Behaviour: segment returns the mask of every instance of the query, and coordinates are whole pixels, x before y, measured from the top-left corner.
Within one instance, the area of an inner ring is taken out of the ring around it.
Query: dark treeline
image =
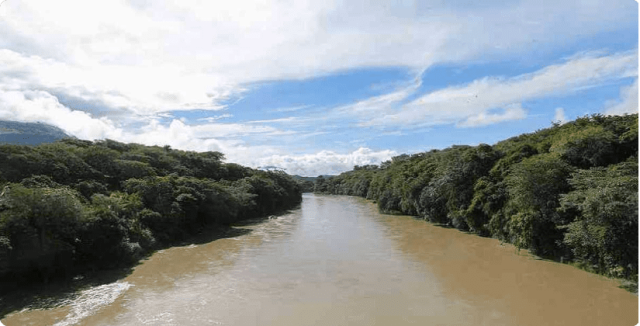
[[[317,178],[314,192],[359,196],[375,201],[382,212],[418,216],[432,222],[500,239],[546,258],[571,260],[581,267],[610,276],[633,280],[637,278],[638,266],[638,114],[624,116],[608,116],[596,115],[580,118],[575,121],[511,138],[493,145],[459,146],[411,155],[401,155],[379,165],[356,166],[353,170],[331,178]]]
[[[297,206],[302,200],[300,184],[283,172],[265,172],[222,161],[223,155],[218,152],[199,153],[172,149],[168,146],[163,147],[121,143],[110,140],[93,142],[74,139],[64,139],[57,142],[35,146],[0,145],[0,280],[21,281],[47,281],[52,277],[69,277],[73,273],[84,270],[96,270],[131,265],[152,250],[170,245],[213,227],[224,226],[243,219],[271,214]]]
[[[302,192],[307,192],[311,193],[314,191],[315,181],[316,177],[304,177],[296,175],[291,176],[298,182],[301,188]]]

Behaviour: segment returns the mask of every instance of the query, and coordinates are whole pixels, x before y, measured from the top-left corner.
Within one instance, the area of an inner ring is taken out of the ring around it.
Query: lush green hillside
[[[120,143],[110,140],[93,142],[67,138],[57,142],[36,146],[0,145],[0,280],[22,281],[47,280],[53,276],[70,276],[72,272],[88,268],[99,269],[131,264],[151,250],[166,246],[213,227],[226,225],[247,218],[270,214],[293,207],[301,202],[301,189],[297,182],[283,172],[266,172],[222,162],[223,156],[220,152],[197,153],[172,149],[168,146],[162,147]]]
[[[361,196],[376,201],[381,211],[418,216],[430,221],[501,239],[545,257],[575,261],[588,269],[611,276],[636,279],[638,269],[638,115],[620,116],[596,115],[528,134],[524,134],[493,145],[461,146],[410,155],[402,155],[380,165],[356,166],[353,170],[331,178],[317,178],[315,192]]]
[[[0,121],[0,143],[35,145],[43,143],[50,143],[57,140],[70,137],[62,130],[53,126],[41,123],[27,123],[11,121]]]

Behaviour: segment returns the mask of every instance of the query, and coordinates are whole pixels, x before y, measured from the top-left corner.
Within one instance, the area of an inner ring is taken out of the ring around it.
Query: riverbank
[[[248,234],[251,230],[243,227],[257,224],[268,220],[274,216],[281,216],[290,212],[290,210],[281,210],[270,215],[251,218],[235,223],[231,226],[210,226],[186,240],[180,241],[148,252],[140,259],[134,263],[117,268],[98,270],[76,270],[69,279],[58,279],[46,284],[39,283],[19,284],[9,281],[0,288],[0,319],[13,312],[25,310],[44,310],[58,308],[74,300],[82,291],[118,282],[131,275],[138,266],[145,263],[150,257],[159,252],[173,248],[188,247],[206,244],[217,240],[237,237]]]
[[[532,259],[523,249],[518,255],[515,247],[495,239],[468,235],[451,228],[439,227],[408,216],[391,216],[378,213],[377,206],[361,198],[305,194],[301,207],[278,217],[233,227],[252,231],[241,235],[193,245],[174,247],[159,251],[145,260],[124,278],[83,290],[61,307],[48,310],[32,310],[13,313],[1,320],[8,326],[37,325],[105,325],[136,326],[144,324],[205,325],[263,325],[298,326],[322,324],[341,325],[428,325],[432,324],[489,326],[504,325],[532,326],[536,325],[609,325],[613,322],[632,325],[637,323],[638,296],[618,288],[610,279],[561,264]]]
[[[547,257],[542,257],[534,254],[525,249],[532,259],[551,262],[561,264],[568,265],[581,270],[594,274],[601,275],[619,283],[619,288],[623,289],[638,296],[638,290],[639,288],[637,279],[629,279],[604,275],[585,263],[578,261],[572,261],[561,258],[557,258],[555,259]],[[455,227],[449,224],[431,222],[427,219],[414,216],[410,216],[413,218],[435,226],[450,229],[456,229]],[[380,212],[383,214],[394,216],[408,216],[398,211],[393,212]],[[466,230],[456,230],[467,235],[483,237],[482,235]],[[373,204],[376,204],[376,201],[364,199]],[[514,246],[514,248],[518,253],[522,250]],[[359,197],[358,195],[353,197]],[[512,245],[514,244],[508,243]]]
[[[318,193],[359,196],[375,201],[382,212],[401,213],[511,243],[519,248],[530,250],[535,255],[556,261],[574,262],[586,269],[614,278],[624,279],[637,283],[638,271],[638,114],[623,116],[593,115],[501,141],[493,145],[481,144],[476,146],[456,145],[442,150],[400,155],[378,165],[354,166],[354,170],[326,178],[317,178],[314,190]]]
[[[153,251],[174,245],[212,228],[222,228],[233,223],[258,216],[267,216],[299,205],[302,199],[299,183],[284,172],[261,171],[222,161],[224,157],[220,152],[189,152],[163,147],[121,143],[109,140],[91,142],[77,139],[64,139],[54,143],[35,146],[0,145],[0,260],[0,287],[14,289],[36,284],[44,285],[72,280],[75,275],[132,266]]]

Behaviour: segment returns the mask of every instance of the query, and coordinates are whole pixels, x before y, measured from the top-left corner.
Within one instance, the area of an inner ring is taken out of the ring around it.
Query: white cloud
[[[253,123],[251,124],[260,123],[290,123],[299,120],[299,118],[293,117],[287,117],[285,118],[281,118],[265,120],[260,120],[248,121],[245,123]]]
[[[48,123],[64,129],[74,136],[85,139],[98,139],[105,138],[120,139],[125,134],[130,136],[138,134],[136,130],[129,130],[125,132],[122,125],[117,125],[108,117],[95,118],[87,112],[71,109],[60,103],[56,97],[45,91],[0,91],[0,115],[0,119],[24,121],[38,121]],[[277,135],[291,132],[269,126],[252,124],[224,123],[209,123],[194,125],[188,125],[180,119],[174,119],[166,128],[157,119],[153,119],[140,129],[149,139],[154,139],[154,144],[159,144],[172,138],[180,139],[193,138],[212,138],[239,137],[251,134]],[[189,149],[198,150],[205,150],[196,146],[189,146]]]
[[[43,91],[28,91],[24,92],[0,90],[0,120],[27,121],[37,121],[54,125],[79,138],[93,140],[107,138],[128,143],[138,143],[148,145],[169,145],[178,149],[198,151],[220,151],[226,155],[228,161],[246,164],[251,164],[256,158],[256,153],[263,155],[270,155],[280,153],[274,146],[254,146],[244,144],[243,137],[249,135],[265,137],[290,134],[291,131],[278,129],[273,127],[253,124],[239,124],[209,123],[197,125],[189,125],[178,119],[172,119],[169,124],[162,124],[159,120],[154,119],[135,129],[127,128],[106,117],[96,118],[85,112],[71,109],[63,105],[52,95]]]
[[[312,107],[312,105],[302,105],[300,106],[287,107],[277,108],[270,111],[272,112],[290,112],[297,111]]]
[[[345,154],[340,154],[333,151],[321,151],[313,154],[295,155],[274,155],[258,159],[256,163],[250,164],[253,166],[275,166],[283,169],[290,174],[295,174],[303,176],[315,176],[328,174],[335,175],[352,169],[356,165],[378,164],[389,159],[394,156],[399,155],[394,151],[388,150],[374,151],[368,148],[362,147],[352,152]]]
[[[457,123],[461,126],[468,126],[523,118],[523,110],[508,109],[508,107],[531,99],[566,95],[613,80],[637,76],[637,52],[625,52],[606,56],[598,56],[592,53],[575,56],[563,63],[549,66],[533,73],[521,75],[513,78],[488,77],[476,80],[466,85],[445,88],[424,95],[398,108],[390,107],[386,114],[377,114],[371,119],[363,121],[361,125],[386,126],[418,126]],[[490,109],[505,108],[505,114],[499,117],[488,113]]]
[[[507,121],[516,120],[520,120],[526,118],[527,112],[522,108],[520,104],[514,104],[508,106],[504,109],[502,113],[492,113],[482,112],[478,114],[470,116],[465,120],[457,124],[457,126],[462,127],[473,127],[484,126],[496,123]]]
[[[218,120],[234,117],[233,116],[232,114],[221,114],[223,115],[212,116],[214,117],[199,118],[198,121],[206,121],[210,123],[214,122]]]
[[[251,127],[238,124],[209,124],[193,126],[188,125],[179,120],[174,120],[168,125],[164,125],[156,120],[143,127],[137,133],[125,133],[122,138],[116,140],[127,142],[133,142],[148,145],[169,145],[174,148],[185,150],[200,151],[220,151],[225,155],[226,161],[254,167],[259,166],[255,161],[258,156],[280,154],[282,151],[272,146],[263,146],[246,144],[241,137],[248,134],[263,135],[261,136],[277,134],[278,130],[268,127]]]
[[[637,18],[632,12],[636,5],[617,2],[592,1],[549,3],[531,0],[510,3],[487,1],[481,6],[459,5],[444,1],[411,1],[392,6],[381,2],[357,1],[301,1],[289,2],[253,0],[228,2],[189,0],[170,2],[123,0],[92,2],[73,0],[6,1],[0,9],[0,48],[5,51],[0,57],[0,66],[10,70],[18,69],[21,74],[14,75],[14,88],[28,85],[33,89],[59,88],[60,92],[79,95],[88,100],[100,100],[110,107],[123,107],[141,114],[198,108],[216,110],[224,107],[223,101],[246,91],[242,86],[255,81],[303,78],[361,67],[400,66],[422,69],[438,62],[451,62],[516,56],[534,48],[561,46],[592,34],[637,25]]]
[[[636,79],[634,83],[628,86],[621,88],[620,95],[620,100],[616,102],[612,102],[608,103],[607,107],[604,113],[607,115],[618,115],[638,113],[638,80]]]
[[[555,109],[555,113],[553,121],[562,124],[566,123],[568,120],[566,116],[563,108],[559,107]]]
[[[147,115],[165,111],[200,109],[219,110],[226,108],[220,102],[242,92],[243,88],[234,88],[221,78],[200,73],[186,73],[174,67],[148,67],[140,66],[132,67],[117,65],[78,66],[36,56],[28,56],[6,49],[0,49],[0,85],[0,89],[20,91],[33,90],[57,91],[65,95],[80,99],[87,103],[102,103],[106,110],[125,109],[138,114]],[[80,106],[73,109],[86,109]]]
[[[122,134],[122,130],[117,128],[112,121],[107,118],[95,119],[85,112],[76,110],[72,110],[60,104],[57,98],[46,92],[42,91],[0,91],[0,119],[6,120],[27,121],[38,121],[48,123],[61,128],[71,134],[80,138],[89,139],[112,138],[119,138]]]
[[[357,102],[353,104],[346,105],[335,109],[335,112],[341,115],[354,115],[362,117],[369,117],[373,115],[382,114],[394,109],[399,104],[417,91],[422,84],[422,78],[421,80],[422,71],[416,75],[411,84],[400,87],[392,92],[368,98]]]

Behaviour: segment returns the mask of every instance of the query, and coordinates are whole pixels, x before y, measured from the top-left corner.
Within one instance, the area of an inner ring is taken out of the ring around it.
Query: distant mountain
[[[29,145],[37,145],[43,143],[49,143],[64,138],[76,138],[67,134],[61,129],[57,127],[43,123],[30,123],[11,121],[4,121],[0,120],[0,143],[20,144]]]

